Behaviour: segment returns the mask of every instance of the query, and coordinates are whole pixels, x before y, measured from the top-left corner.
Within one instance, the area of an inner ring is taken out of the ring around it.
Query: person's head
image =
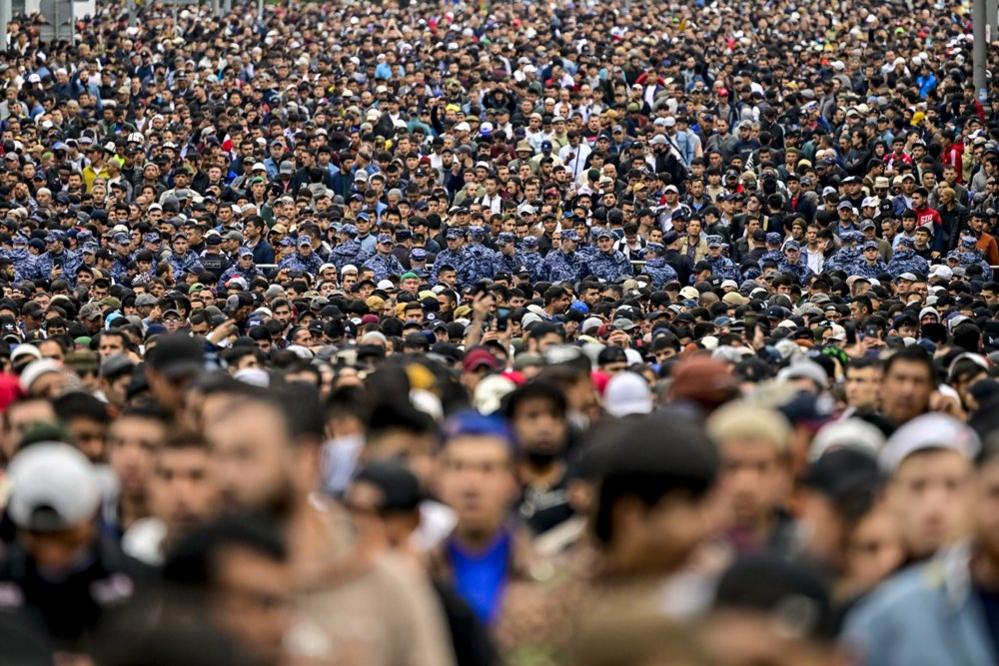
[[[118,479],[122,495],[132,499],[146,501],[156,455],[167,436],[168,428],[165,414],[153,408],[135,407],[126,410],[110,423],[107,437],[108,459]]]
[[[243,516],[238,518],[227,518],[202,526],[184,537],[172,550],[163,566],[163,578],[172,591],[193,596],[193,600],[200,602],[209,619],[263,664],[278,664],[284,654],[284,642],[290,619],[289,614],[292,582],[286,562],[287,552],[279,527],[264,518]]]
[[[482,543],[494,535],[506,519],[509,508],[516,499],[517,487],[514,472],[514,455],[512,433],[502,418],[495,416],[483,416],[473,412],[464,412],[453,417],[444,427],[445,440],[439,455],[438,481],[440,498],[456,512],[458,522],[456,528],[459,538],[474,543]]]
[[[534,381],[517,388],[506,397],[504,412],[511,428],[520,453],[529,460],[539,463],[548,463],[562,454],[566,446],[568,434],[567,414],[568,406],[561,389],[553,384],[539,381]]]
[[[717,445],[721,460],[719,483],[733,513],[733,518],[739,527],[757,528],[773,519],[774,513],[789,493],[789,445],[791,434],[790,426],[781,414],[774,410],[734,402],[717,409],[706,422],[707,431]]]
[[[717,509],[710,499],[719,470],[719,461],[714,445],[699,424],[677,413],[657,412],[651,415],[614,424],[609,432],[595,434],[587,463],[597,481],[596,504],[591,523],[598,545],[605,552],[609,570],[632,575],[671,572],[683,563],[697,546],[721,525]]]
[[[94,463],[104,462],[106,458],[105,441],[110,418],[106,403],[88,393],[80,392],[71,392],[60,396],[53,403],[56,414],[71,436],[76,446]]]
[[[269,390],[267,394],[255,391],[244,391],[228,400],[225,410],[206,417],[205,434],[210,446],[212,476],[221,498],[220,506],[223,511],[264,511],[281,518],[286,517],[295,505],[316,487],[318,467],[318,444],[323,432],[322,416],[316,389],[298,381],[279,391]]]
[[[5,472],[12,488],[5,511],[17,528],[21,542],[35,566],[57,576],[76,565],[98,537],[96,519],[101,497],[99,478],[96,469],[78,449],[67,444],[55,442],[40,442],[27,446],[15,456]]]
[[[931,396],[936,387],[935,371],[932,360],[927,352],[920,346],[911,346],[898,351],[889,358],[885,365],[880,391],[881,407],[884,416],[899,426],[928,411]]]
[[[999,565],[999,501],[999,439],[993,433],[985,441],[977,462],[977,467],[973,484],[973,508],[972,512],[973,530],[977,550],[989,563],[992,568]]]
[[[419,507],[423,495],[419,478],[402,462],[397,460],[380,460],[367,463],[356,472],[344,496],[344,504],[354,517],[354,521],[362,531],[369,530],[374,540],[394,550],[405,551],[409,546],[411,535],[420,523]]]
[[[845,391],[848,405],[856,410],[865,411],[873,411],[877,409],[879,400],[882,375],[882,366],[878,360],[865,357],[851,360],[846,369]]]
[[[802,550],[810,560],[838,573],[843,572],[848,560],[848,538],[855,525],[876,503],[882,485],[876,457],[869,451],[847,445],[828,450],[810,464],[803,476],[797,498],[800,523],[802,527]]]
[[[774,666],[792,666],[796,664],[832,664],[837,658],[833,643],[835,616],[831,592],[819,573],[805,564],[790,562],[773,554],[745,555],[734,562],[722,575],[717,585],[713,607],[703,626],[702,641],[708,663],[724,666],[745,666],[749,664],[768,664]]]
[[[182,333],[170,333],[157,338],[155,346],[147,352],[144,367],[151,392],[157,404],[162,408],[172,413],[179,413],[183,407],[186,389],[197,375],[202,372],[204,363],[202,341]]]
[[[57,418],[54,408],[49,400],[41,398],[20,398],[9,404],[3,415],[3,459],[8,460],[20,449],[23,436],[33,427],[39,424],[55,425]]]
[[[931,413],[913,419],[898,429],[886,443],[880,454],[881,469],[889,476],[887,497],[909,557],[919,559],[929,557],[942,547],[953,543],[967,534],[972,486],[970,482],[973,461],[980,448],[979,438],[972,429],[951,417],[938,413]]]
[[[165,523],[167,543],[173,543],[185,533],[207,520],[217,509],[217,495],[210,471],[210,458],[208,445],[200,435],[194,432],[182,431],[173,433],[152,453],[152,476],[149,488],[151,513]]]

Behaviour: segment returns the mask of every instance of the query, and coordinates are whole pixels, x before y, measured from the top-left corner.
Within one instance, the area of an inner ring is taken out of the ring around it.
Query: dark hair
[[[922,364],[926,369],[929,375],[931,383],[936,384],[936,370],[932,359],[926,350],[920,346],[913,345],[899,350],[889,357],[885,365],[884,374],[887,376],[895,365],[900,362],[908,362]]]
[[[503,404],[502,411],[507,420],[512,420],[516,414],[518,408],[524,404],[533,400],[543,400],[548,402],[558,416],[563,417],[567,414],[568,407],[567,400],[561,387],[545,381],[531,381],[519,387],[507,395]]]
[[[89,393],[79,392],[71,392],[56,398],[53,402],[53,407],[59,420],[66,423],[76,418],[88,418],[106,424],[110,422],[110,418],[106,404]]]

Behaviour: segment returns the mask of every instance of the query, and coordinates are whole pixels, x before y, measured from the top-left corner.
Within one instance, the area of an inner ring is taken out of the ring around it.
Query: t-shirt
[[[453,541],[448,544],[447,549],[454,573],[454,583],[459,593],[483,622],[490,623],[495,619],[507,573],[512,539],[507,531],[503,530],[485,550],[475,553],[466,550]]]

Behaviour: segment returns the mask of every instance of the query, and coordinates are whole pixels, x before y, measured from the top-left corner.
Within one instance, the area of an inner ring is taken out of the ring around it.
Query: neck
[[[128,527],[136,521],[149,515],[146,498],[145,495],[130,495],[124,494],[120,496],[119,505],[119,520],[120,524],[123,529]]]
[[[480,551],[488,547],[497,536],[501,530],[502,524],[501,523],[490,529],[485,529],[463,528],[460,525],[455,531],[455,539],[459,545],[469,550]]]
[[[979,545],[973,552],[970,566],[973,580],[980,586],[993,591],[999,590],[999,558],[994,554],[987,553]]]

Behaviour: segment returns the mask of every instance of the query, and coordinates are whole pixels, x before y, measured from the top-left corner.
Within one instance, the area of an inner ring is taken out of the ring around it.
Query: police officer
[[[252,284],[253,279],[261,274],[254,264],[254,258],[253,248],[248,246],[244,246],[239,249],[236,264],[230,267],[222,273],[219,282],[223,286],[232,279],[237,277],[243,279],[247,285]]]
[[[730,259],[724,256],[724,244],[720,235],[709,235],[706,240],[708,247],[708,255],[705,259],[712,271],[712,276],[721,280],[731,279],[737,282],[741,281],[741,273],[738,266]]]
[[[654,288],[659,289],[663,287],[670,282],[678,280],[678,275],[676,271],[666,260],[664,256],[666,251],[663,245],[656,243],[648,243],[644,250],[645,262],[641,272],[650,277]]]
[[[811,273],[811,271],[805,262],[801,261],[800,244],[794,240],[788,240],[784,245],[784,256],[782,260],[778,265],[778,270],[782,273],[792,274],[797,280],[799,284],[805,285]]]
[[[537,237],[533,236],[526,236],[521,243],[521,248],[520,259],[524,268],[530,273],[532,280],[542,280],[543,257],[539,251],[539,243]]]
[[[460,228],[452,227],[445,232],[446,248],[437,254],[433,265],[431,269],[431,282],[437,282],[440,269],[444,266],[449,266],[460,274],[466,260],[467,254],[464,247],[464,236]]]
[[[319,270],[323,263],[320,257],[313,252],[312,239],[306,235],[302,234],[298,239],[296,243],[297,249],[296,253],[290,255],[281,260],[278,266],[279,270],[286,268],[296,271],[313,275],[317,275]]]
[[[887,271],[895,278],[904,273],[908,272],[924,276],[928,274],[929,268],[929,262],[915,253],[912,241],[907,238],[902,238],[896,245],[891,259],[887,265]]]
[[[861,252],[855,245],[861,240],[862,236],[860,232],[852,231],[847,231],[840,236],[842,243],[842,247],[826,260],[823,267],[824,272],[837,270],[845,272],[848,276],[854,274],[856,265],[862,261]]]
[[[855,265],[853,274],[861,276],[869,279],[876,278],[880,275],[886,273],[888,269],[886,263],[880,259],[878,244],[874,241],[867,241],[862,244],[862,253],[863,259]]]
[[[765,262],[773,262],[779,265],[785,258],[781,248],[782,238],[781,234],[776,232],[767,232],[765,238],[766,250],[760,258],[758,263],[762,267]]]
[[[516,235],[510,232],[501,232],[497,237],[498,259],[498,271],[516,274],[520,269],[522,265],[516,247]]]
[[[614,282],[623,276],[632,274],[632,267],[626,256],[621,252],[614,249],[614,236],[608,228],[600,228],[593,234],[596,239],[598,252],[589,261],[589,271],[593,276],[608,282]]]
[[[339,243],[332,249],[329,259],[340,271],[348,264],[362,264],[371,256],[362,246],[361,242],[357,240],[358,230],[353,224],[344,224],[337,232]]]
[[[374,279],[376,282],[394,276],[399,277],[406,271],[392,251],[394,246],[393,240],[391,236],[387,234],[381,234],[377,237],[376,250],[376,254],[370,258],[364,263],[364,267],[370,269],[374,272]]]
[[[550,251],[544,259],[542,273],[543,279],[552,282],[575,282],[585,276],[586,272],[585,261],[577,254],[577,246],[579,237],[575,230],[567,229],[562,232],[561,244],[559,249]]]
[[[179,278],[184,272],[201,272],[203,267],[197,254],[189,248],[188,236],[182,232],[178,232],[172,239],[172,254],[169,261],[173,267],[175,275]]]
[[[222,253],[221,248],[222,238],[216,233],[212,233],[206,237],[205,241],[206,247],[204,251],[199,257],[202,267],[216,276],[222,276],[231,265],[230,260]]]
[[[985,257],[976,247],[977,240],[975,236],[971,235],[961,235],[956,256],[960,265],[967,267],[976,264],[980,265],[983,270],[983,275],[987,278],[991,278],[991,267]]]
[[[467,259],[462,268],[458,270],[459,283],[463,285],[470,285],[487,278],[491,279],[495,273],[499,258],[496,252],[486,247],[483,243],[487,235],[486,229],[479,226],[471,226],[468,231],[469,244],[465,247]]]

